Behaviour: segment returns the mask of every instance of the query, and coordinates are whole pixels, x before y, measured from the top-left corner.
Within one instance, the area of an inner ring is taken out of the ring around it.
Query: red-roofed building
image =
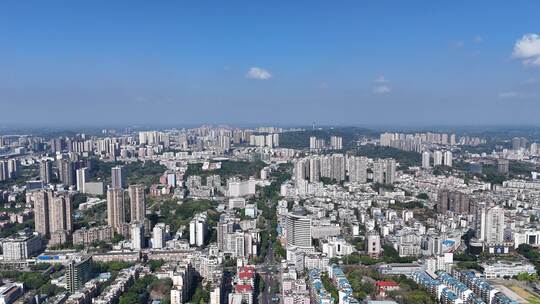
[[[242,295],[242,299],[245,303],[249,304],[253,304],[253,287],[250,285],[236,285],[235,288],[235,292],[236,294],[240,294]]]
[[[239,267],[237,271],[238,275],[238,282],[236,282],[240,285],[249,285],[252,287],[254,286],[255,270],[256,269],[252,266],[246,266],[242,267]]]
[[[398,283],[397,283],[393,281],[377,281],[376,284],[377,290],[380,295],[385,296],[387,291],[399,290],[400,287],[399,287]]]

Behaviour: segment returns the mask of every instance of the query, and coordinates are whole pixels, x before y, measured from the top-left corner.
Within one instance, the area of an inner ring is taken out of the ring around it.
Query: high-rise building
[[[125,178],[125,170],[123,166],[116,166],[111,169],[112,181],[112,188],[125,188],[126,184]]]
[[[444,165],[448,167],[452,167],[452,162],[453,158],[452,153],[451,151],[445,151],[444,156]]]
[[[50,245],[64,244],[67,240],[67,238],[73,230],[72,209],[72,198],[68,191],[54,192],[51,190],[38,190],[32,194],[34,206],[35,231],[47,238],[51,238]]]
[[[525,138],[515,137],[513,138],[512,139],[512,150],[516,151],[526,147],[527,141]]]
[[[324,139],[320,139],[315,137],[316,136],[311,136],[310,139],[310,151],[316,151],[321,150],[325,148],[325,143]]]
[[[49,191],[44,190],[40,190],[33,193],[34,209],[34,217],[35,231],[39,233],[44,237],[47,238],[50,232],[49,223]]]
[[[75,185],[75,173],[74,166],[71,160],[69,159],[60,159],[58,162],[59,179],[64,185],[69,186]]]
[[[206,213],[200,213],[195,215],[190,222],[189,230],[190,232],[190,244],[197,246],[203,246],[204,245],[207,233],[207,217]]]
[[[348,168],[349,175],[349,179],[351,183],[365,183],[367,180],[367,171],[368,159],[365,157],[358,157],[352,156],[348,158],[349,166],[349,170]]]
[[[131,224],[131,230],[130,235],[131,239],[132,249],[136,250],[140,250],[145,247],[144,244],[144,225],[141,223],[135,223]]]
[[[343,148],[343,138],[341,137],[335,136],[331,136],[331,148],[335,150],[342,150]]]
[[[426,169],[430,168],[430,152],[428,151],[424,151],[422,154],[422,168]]]
[[[124,190],[120,188],[109,188],[107,191],[107,209],[108,225],[112,227],[119,234],[122,229],[125,222],[124,195]]]
[[[68,290],[72,294],[79,289],[84,286],[84,284],[89,280],[91,272],[91,256],[86,256],[88,257],[83,257],[79,260],[72,260],[68,265],[66,272],[66,278]]]
[[[380,236],[378,232],[374,230],[370,230],[366,235],[365,240],[365,248],[368,255],[372,257],[376,258],[381,254]]]
[[[86,193],[85,189],[85,185],[88,177],[88,168],[84,167],[76,170],[76,182],[77,190],[82,193]]]
[[[145,205],[145,190],[143,184],[129,185],[130,209],[130,223],[139,222],[144,222],[146,212]]]
[[[218,249],[222,251],[228,251],[228,250],[227,243],[228,245],[227,239],[228,235],[233,233],[234,231],[235,219],[234,217],[227,214],[223,214],[220,216],[220,220],[217,226],[217,241]]]
[[[442,214],[444,214],[448,211],[463,214],[471,214],[473,206],[467,194],[457,191],[452,191],[443,189],[438,192],[438,198],[437,211]]]
[[[497,159],[497,165],[498,173],[506,174],[509,173],[509,160],[500,158],[501,159]]]
[[[41,182],[42,180],[44,184],[48,184],[51,183],[52,175],[52,164],[50,160],[41,160],[40,163],[40,176]]]
[[[307,180],[309,177],[310,166],[309,168],[310,163],[308,160],[304,159],[298,159],[294,165],[294,169],[295,181],[297,185],[301,182]]]
[[[480,236],[480,240],[490,244],[495,244],[504,242],[505,218],[505,210],[497,205],[492,207],[486,207],[482,209],[480,213],[481,219]]]
[[[434,166],[441,166],[443,163],[443,155],[441,151],[438,150],[433,152],[433,162]]]
[[[13,159],[8,159],[7,164],[8,174],[8,178],[12,179],[17,177],[18,176],[19,166],[19,161],[16,159],[15,159],[11,158]]]
[[[72,214],[72,199],[71,195],[67,192],[57,192],[52,198],[49,202],[49,225],[51,234],[64,231],[69,234],[73,231]]]
[[[310,247],[312,242],[311,223],[311,218],[307,217],[305,211],[301,210],[296,210],[287,214],[285,224],[286,232],[287,246],[306,247]]]
[[[309,181],[312,182],[319,182],[321,174],[321,163],[319,158],[310,158],[309,161]]]
[[[157,249],[159,249],[164,248],[165,244],[166,226],[164,223],[159,223],[154,226],[154,227],[152,231],[152,248]]]
[[[379,159],[374,163],[373,174],[373,181],[378,183],[390,185],[394,183],[395,179],[396,163],[394,159]]]
[[[219,147],[225,150],[229,150],[231,146],[231,138],[228,136],[219,136],[218,139],[218,143]]]
[[[0,160],[0,181],[3,181],[9,179],[8,166],[7,161]]]
[[[538,143],[535,142],[530,145],[530,153],[533,155],[537,155],[539,151]]]

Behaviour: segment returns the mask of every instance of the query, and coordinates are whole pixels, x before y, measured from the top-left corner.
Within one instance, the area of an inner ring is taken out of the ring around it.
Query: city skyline
[[[229,4],[162,3],[158,5],[139,3],[2,3],[0,13],[0,63],[4,67],[0,77],[0,98],[4,112],[24,111],[25,119],[12,115],[2,118],[3,124],[86,125],[115,124],[198,124],[203,123],[250,124],[351,125],[398,125],[402,126],[451,125],[537,125],[535,114],[540,108],[537,102],[540,91],[540,40],[535,22],[536,4],[530,1],[516,3],[460,2],[437,4],[420,1],[404,4],[387,2],[369,3],[346,2],[338,4],[314,1],[291,3],[280,2],[271,4],[244,2]]]

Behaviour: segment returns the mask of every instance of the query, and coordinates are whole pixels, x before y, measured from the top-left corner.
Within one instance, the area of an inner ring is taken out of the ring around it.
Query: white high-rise
[[[430,168],[430,152],[428,151],[424,151],[422,154],[422,168],[426,169]]]
[[[76,182],[77,190],[82,193],[86,193],[85,190],[85,184],[87,180],[88,176],[88,168],[84,167],[86,168],[81,168],[76,170]]]
[[[159,223],[154,226],[154,227],[152,231],[152,248],[157,249],[161,249],[165,246],[165,242],[166,226],[164,223]]]
[[[444,165],[450,167],[452,167],[452,157],[453,159],[452,152],[450,151],[446,151],[444,154]]]
[[[482,210],[480,214],[481,216],[481,227],[480,240],[481,240],[487,243],[502,243],[504,240],[505,218],[505,213],[504,209],[498,206],[493,207],[489,207]]]
[[[331,148],[335,150],[339,150],[343,149],[343,141],[342,137],[334,136],[332,136],[331,139]]]
[[[310,182],[319,182],[321,173],[321,168],[320,159],[318,158],[310,158],[309,161],[309,178]]]
[[[189,225],[190,233],[190,245],[200,246],[204,245],[207,232],[207,216],[205,213],[201,213],[194,216],[194,218],[190,222],[190,227]]]
[[[131,239],[132,249],[136,250],[140,250],[145,247],[144,246],[144,228],[143,224],[139,223],[136,223],[131,225]]]
[[[311,219],[305,215],[305,212],[294,211],[286,215],[286,232],[287,246],[306,247],[310,247],[312,239],[311,228]]]
[[[437,150],[433,152],[433,165],[435,166],[439,166],[443,164],[443,156],[442,152]]]

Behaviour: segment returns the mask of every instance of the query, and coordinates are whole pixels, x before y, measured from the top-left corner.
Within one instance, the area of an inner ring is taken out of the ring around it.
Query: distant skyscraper
[[[497,168],[499,173],[505,174],[509,173],[509,160],[505,159],[497,159]]]
[[[139,184],[129,186],[130,208],[130,222],[133,223],[138,222],[143,223],[145,218],[146,211],[145,206],[145,192],[144,185]]]
[[[445,151],[444,156],[444,165],[448,167],[452,167],[452,164],[453,156],[451,151]]]
[[[73,229],[72,216],[72,200],[71,195],[67,192],[57,192],[49,202],[49,210],[50,230],[51,234],[58,232],[64,232],[71,233]]]
[[[373,181],[376,182],[389,185],[393,184],[395,180],[396,163],[394,159],[379,159],[374,163],[373,176]]]
[[[309,169],[310,171],[309,164],[310,164],[308,160],[304,159],[298,159],[294,165],[294,169],[295,181],[297,185],[303,181],[308,179],[309,177]]]
[[[41,160],[40,163],[40,176],[41,182],[42,180],[44,184],[48,184],[51,182],[52,174],[52,164],[50,160]]]
[[[286,215],[286,232],[287,246],[306,247],[310,247],[312,239],[311,228],[311,219],[305,215],[305,212],[294,211]]]
[[[442,152],[437,150],[438,151],[434,151],[433,156],[434,167],[435,166],[441,166],[443,163],[443,156]]]
[[[165,245],[165,241],[166,227],[164,223],[159,223],[154,226],[154,227],[152,231],[152,248],[156,249],[160,249],[164,247]]]
[[[538,143],[535,142],[530,145],[530,153],[533,155],[537,155],[539,150]]]
[[[358,157],[352,156],[348,158],[349,164],[349,179],[351,183],[365,183],[367,180],[367,169],[368,159],[364,157]]]
[[[74,166],[71,160],[67,159],[60,159],[58,163],[59,176],[60,180],[63,184],[67,186],[71,186],[75,184],[75,175]]]
[[[320,159],[318,158],[310,158],[309,161],[309,178],[310,182],[319,182],[321,174],[321,166]]]
[[[59,244],[65,242],[65,237],[73,231],[73,223],[72,216],[73,212],[72,207],[72,199],[69,192],[58,192],[56,193],[51,190],[38,190],[33,193],[34,209],[35,231],[47,238],[54,234],[61,234],[60,240],[56,239],[55,242]]]
[[[84,167],[86,168],[81,168],[76,170],[76,180],[77,190],[82,193],[86,193],[85,188],[85,184],[87,180],[88,176],[88,168]]]
[[[0,160],[0,181],[3,181],[9,179],[8,166],[7,161],[4,161]]]
[[[504,209],[498,206],[493,207],[488,207],[484,208],[481,212],[481,236],[480,240],[481,240],[487,243],[500,243],[504,242],[505,218],[505,213]]]
[[[112,179],[112,188],[125,188],[126,184],[125,177],[125,170],[123,166],[116,166],[111,169]]]
[[[207,230],[207,217],[205,213],[201,213],[194,216],[194,217],[190,222],[190,245],[203,246],[206,238]]]
[[[452,191],[444,189],[440,189],[438,193],[438,198],[437,211],[442,214],[444,214],[448,211],[463,214],[470,214],[473,210],[471,202],[469,197],[464,193],[457,191]]]
[[[33,193],[34,209],[34,217],[35,231],[39,233],[44,237],[48,237],[50,233],[49,224],[49,192],[45,190],[40,190]]]
[[[422,168],[426,169],[430,168],[430,152],[428,151],[424,151],[422,154]]]
[[[334,136],[332,136],[331,139],[331,148],[335,150],[339,150],[343,149],[343,141],[342,137]]]
[[[108,225],[112,227],[118,233],[123,230],[121,229],[125,223],[124,197],[124,190],[120,188],[109,188],[107,191],[107,209]]]
[[[17,177],[18,176],[19,166],[19,161],[16,159],[10,159],[7,161],[8,177],[8,178],[12,179]]]
[[[130,232],[132,247],[135,250],[140,250],[145,247],[144,246],[144,225],[141,223],[136,223],[131,225],[131,234]]]

